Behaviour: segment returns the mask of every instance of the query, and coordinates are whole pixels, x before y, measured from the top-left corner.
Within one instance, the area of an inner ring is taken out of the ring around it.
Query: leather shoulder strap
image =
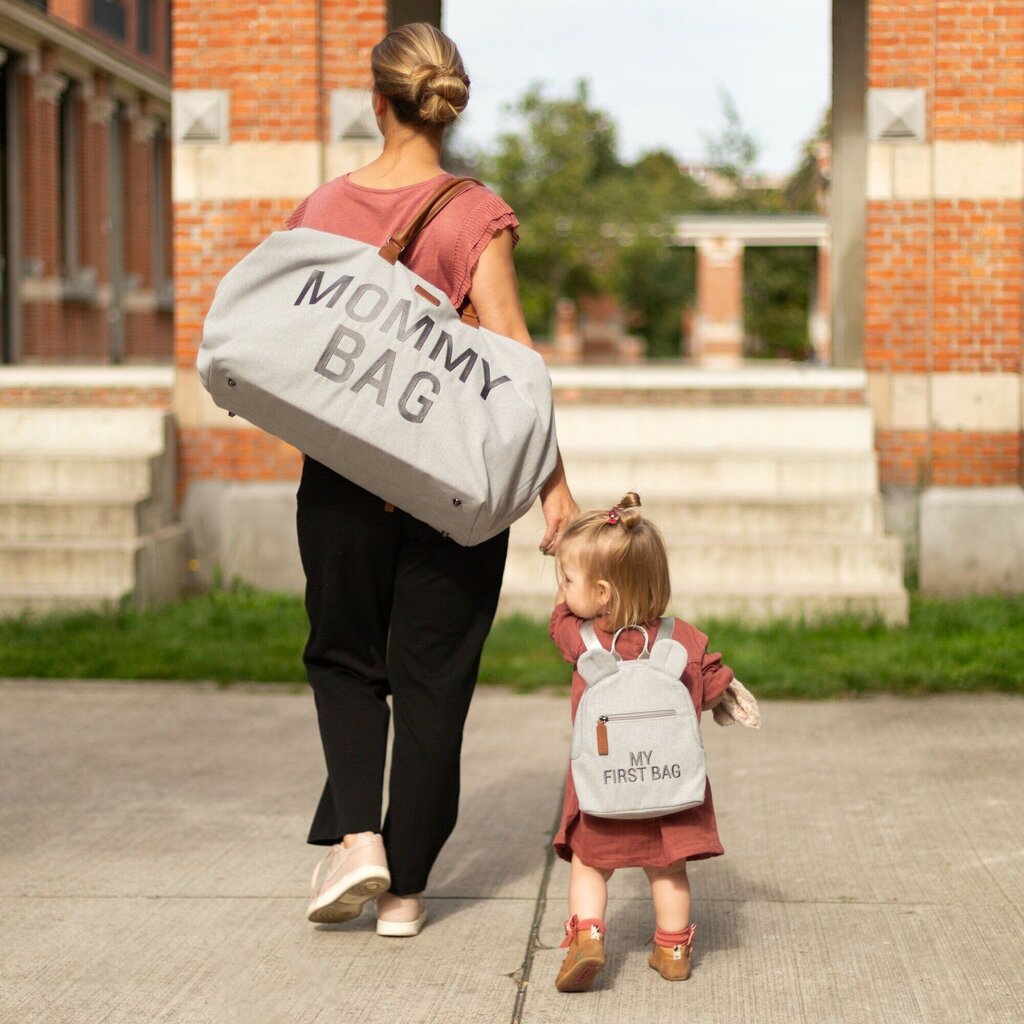
[[[444,183],[427,199],[413,218],[405,227],[393,234],[379,251],[380,255],[391,264],[395,264],[401,254],[415,238],[437,215],[453,199],[473,186],[483,184],[476,179],[468,177],[458,177]]]

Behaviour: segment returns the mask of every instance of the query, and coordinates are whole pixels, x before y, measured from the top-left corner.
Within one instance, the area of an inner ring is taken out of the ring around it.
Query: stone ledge
[[[946,596],[1001,593],[1024,594],[1024,490],[1017,486],[966,488],[931,488],[922,495],[920,507],[920,578],[922,593]]]
[[[50,407],[145,407],[168,409],[173,402],[174,371],[172,366],[19,366],[0,367],[0,402],[5,408]]]

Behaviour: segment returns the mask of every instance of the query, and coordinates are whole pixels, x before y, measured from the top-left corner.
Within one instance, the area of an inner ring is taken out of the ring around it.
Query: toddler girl
[[[695,926],[690,923],[690,890],[686,870],[687,861],[722,855],[709,784],[703,805],[662,817],[630,820],[603,818],[581,813],[570,770],[567,776],[561,825],[553,842],[557,855],[571,862],[565,942],[568,951],[555,983],[562,992],[585,991],[603,967],[607,881],[618,867],[643,867],[650,882],[656,925],[649,963],[666,981],[688,979]],[[583,513],[569,526],[558,547],[560,589],[550,625],[551,636],[567,661],[575,664],[586,649],[580,633],[581,620],[591,620],[604,647],[610,649],[614,632],[627,624],[643,626],[652,644],[670,597],[668,562],[664,543],[657,529],[641,515],[639,496],[629,492],[609,511]],[[708,637],[677,619],[672,636],[686,648],[688,659],[681,681],[690,694],[698,714],[718,704],[734,676],[718,655],[707,651]],[[638,657],[645,645],[638,629],[626,629],[619,637],[615,649],[625,660]],[[574,670],[571,699],[573,718],[586,685]]]

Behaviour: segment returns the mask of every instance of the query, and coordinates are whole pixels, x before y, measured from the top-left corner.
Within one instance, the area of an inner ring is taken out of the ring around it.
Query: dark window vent
[[[126,17],[124,4],[115,0],[90,0],[90,18],[93,26],[121,41],[126,41]]]

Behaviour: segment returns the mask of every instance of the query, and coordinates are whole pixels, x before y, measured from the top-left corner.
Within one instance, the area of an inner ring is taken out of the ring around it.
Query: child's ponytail
[[[639,495],[635,492],[627,492],[618,502],[615,507],[619,512],[620,523],[627,530],[633,530],[644,521],[642,512],[640,511],[641,503]]]
[[[608,580],[613,590],[605,618],[608,629],[614,630],[624,625],[647,623],[662,616],[671,597],[667,553],[661,535],[653,524],[643,516],[639,494],[629,491],[610,509],[583,513],[569,526],[561,541],[562,545],[571,546],[588,578]]]

